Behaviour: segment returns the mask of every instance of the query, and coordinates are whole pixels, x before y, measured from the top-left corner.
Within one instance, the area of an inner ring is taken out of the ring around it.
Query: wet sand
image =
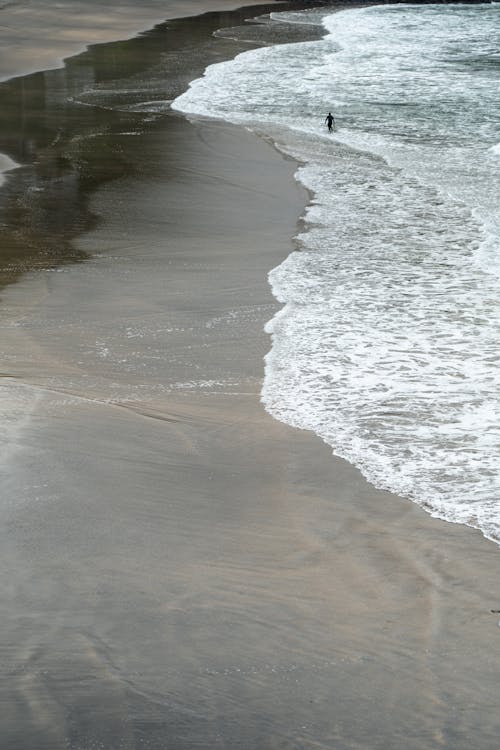
[[[292,180],[296,165],[250,133],[221,123],[189,122],[173,114],[153,118],[146,126],[125,115],[108,115],[106,134],[89,154],[71,201],[85,210],[67,210],[58,235],[53,226],[47,236],[64,238],[78,262],[40,264],[3,289],[1,300],[7,450],[3,462],[0,599],[2,607],[1,747],[7,750],[161,748],[188,750],[195,748],[382,750],[492,750],[498,746],[499,613],[499,550],[475,531],[434,520],[408,501],[374,489],[346,462],[336,459],[316,436],[281,425],[266,414],[259,400],[264,356],[271,344],[262,327],[278,308],[267,283],[267,272],[289,254],[307,194]],[[110,151],[125,166],[113,181],[96,176],[95,167]],[[93,174],[87,191],[80,178]]]
[[[210,11],[226,11],[240,7],[243,3],[236,0],[148,0],[139,4],[133,0],[107,0],[106,5],[96,0],[42,0],[36,3],[31,0],[19,0],[15,2],[6,2],[0,8],[0,38],[4,29],[8,30],[0,48],[0,81],[38,71],[62,67],[65,59],[84,50],[89,46],[134,37],[141,31],[146,31],[168,19],[193,16]],[[269,4],[269,0],[253,0],[252,5]]]

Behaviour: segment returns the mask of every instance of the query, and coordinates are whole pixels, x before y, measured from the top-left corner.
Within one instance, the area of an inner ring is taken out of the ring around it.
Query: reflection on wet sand
[[[3,469],[0,535],[0,585],[2,666],[0,732],[2,750],[84,750],[234,748],[249,750],[364,750],[497,749],[497,715],[491,707],[500,665],[491,646],[498,631],[493,596],[500,571],[497,549],[467,529],[436,522],[411,504],[374,489],[311,434],[296,431],[269,418],[259,402],[264,354],[270,346],[262,328],[278,309],[267,284],[267,272],[287,255],[306,196],[293,180],[295,165],[246,132],[221,124],[190,124],[157,108],[210,61],[238,49],[235,41],[210,38],[215,27],[242,23],[244,12],[173,23],[136,40],[95,49],[71,61],[66,70],[31,76],[1,86],[0,102],[6,118],[0,130],[0,149],[24,166],[9,175],[1,201],[4,281],[19,280],[2,288],[2,389],[8,417],[0,423]],[[23,268],[41,271],[18,278]]]

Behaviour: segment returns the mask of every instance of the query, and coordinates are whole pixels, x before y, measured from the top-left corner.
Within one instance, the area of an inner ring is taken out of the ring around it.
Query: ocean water
[[[279,148],[301,161],[297,176],[312,195],[304,216],[304,230],[296,238],[297,248],[269,277],[273,292],[284,307],[267,325],[272,344],[266,362],[262,399],[267,410],[280,420],[317,433],[336,453],[356,465],[373,484],[412,499],[436,517],[480,528],[484,535],[500,543],[500,175],[500,4],[376,5],[334,12],[330,9],[272,14],[272,23],[302,25],[305,39],[312,25],[324,28],[322,39],[248,50],[234,60],[209,67],[172,106],[190,115],[220,118],[241,124],[274,139]],[[329,109],[336,115],[336,131],[329,135],[323,121]]]

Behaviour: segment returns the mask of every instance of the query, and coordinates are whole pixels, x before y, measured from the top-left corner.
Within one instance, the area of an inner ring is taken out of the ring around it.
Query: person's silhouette
[[[332,132],[335,121],[334,117],[331,112],[329,112],[325,119],[326,124],[327,123],[329,133],[330,132]]]

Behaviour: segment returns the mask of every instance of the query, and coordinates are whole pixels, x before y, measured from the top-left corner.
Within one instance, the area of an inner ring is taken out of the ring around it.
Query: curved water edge
[[[296,176],[314,195],[305,215],[306,231],[297,236],[298,249],[269,275],[274,294],[285,306],[268,325],[273,347],[267,357],[262,398],[267,410],[286,423],[316,432],[341,456],[353,463],[377,486],[410,498],[436,517],[478,528],[489,540],[500,541],[500,480],[497,467],[500,426],[498,335],[500,316],[498,290],[500,282],[499,241],[498,110],[496,86],[498,71],[498,5],[375,6],[332,13],[272,14],[276,21],[324,23],[328,34],[319,41],[252,50],[227,63],[212,66],[172,106],[187,113],[230,120],[272,137],[277,146],[303,163]],[[332,140],[324,131],[323,116],[332,107],[339,127]]]

